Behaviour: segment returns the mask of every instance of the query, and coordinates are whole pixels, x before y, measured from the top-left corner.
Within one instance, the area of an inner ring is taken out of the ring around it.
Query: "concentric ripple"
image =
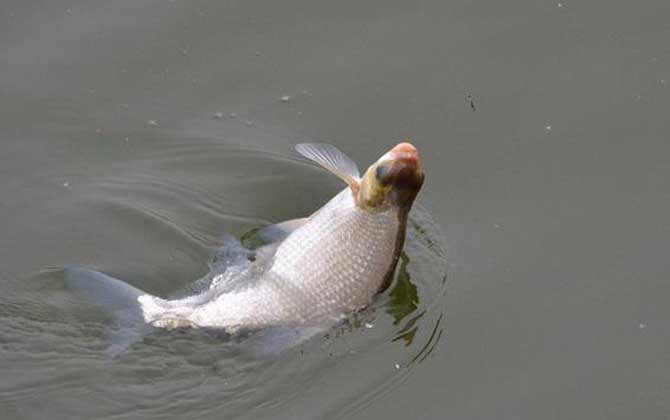
[[[125,353],[111,359],[104,351],[111,326],[99,309],[72,296],[63,287],[61,270],[48,269],[22,282],[30,293],[21,293],[22,298],[0,297],[0,348],[2,359],[14,361],[3,373],[22,376],[22,385],[0,390],[0,400],[9,413],[26,418],[44,418],[56,406],[71,418],[164,418],[168,417],[245,419],[338,418],[347,417],[393,387],[400,386],[413,367],[430,357],[444,335],[443,299],[446,285],[447,262],[443,234],[425,209],[417,204],[410,215],[407,242],[394,284],[368,308],[352,316],[347,322],[278,354],[261,356],[250,350],[255,338],[237,339],[198,330],[157,331],[136,343]],[[208,270],[220,270],[212,259],[229,251],[221,238],[226,231],[240,238],[245,232],[273,221],[305,216],[338,190],[336,181],[330,193],[313,177],[314,169],[291,158],[216,142],[195,140],[138,155],[134,160],[121,162],[104,177],[78,181],[77,198],[86,212],[93,212],[101,223],[82,227],[82,236],[101,238],[95,252],[83,265],[97,267],[140,288],[165,297],[193,287],[193,281],[208,277]],[[87,398],[88,404],[77,404],[78,398]]]

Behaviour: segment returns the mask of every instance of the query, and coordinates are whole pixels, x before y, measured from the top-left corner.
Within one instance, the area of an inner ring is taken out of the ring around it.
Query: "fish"
[[[355,162],[334,146],[323,143],[302,143],[295,146],[298,153],[317,164],[342,180],[347,186],[310,216],[268,226],[259,230],[256,235],[266,244],[254,252],[253,258],[243,258],[242,268],[214,277],[209,289],[202,293],[178,299],[166,299],[146,293],[122,281],[85,268],[66,269],[66,283],[70,288],[78,290],[128,324],[134,320],[149,326],[168,329],[185,327],[220,329],[232,334],[246,330],[258,330],[270,327],[309,327],[330,325],[371,304],[375,296],[389,287],[405,242],[408,214],[425,179],[417,149],[407,140],[393,147],[375,162],[361,175]]]

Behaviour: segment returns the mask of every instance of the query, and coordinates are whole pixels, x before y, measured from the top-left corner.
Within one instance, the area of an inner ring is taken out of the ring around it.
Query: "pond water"
[[[670,271],[667,254],[670,246],[670,49],[670,3],[661,1],[517,2],[430,1],[410,2],[114,1],[8,1],[0,7],[0,202],[0,407],[5,419],[79,418],[328,419],[456,418],[461,419],[664,419],[670,417]],[[421,154],[427,179],[411,218],[408,242],[393,286],[369,308],[338,327],[277,355],[254,354],[250,342],[195,330],[155,331],[113,358],[106,351],[111,324],[100,310],[64,288],[62,268],[75,265],[101,270],[160,297],[176,293],[207,273],[226,233],[241,237],[259,226],[310,214],[343,187],[338,179],[297,158],[292,146],[305,141],[332,142],[364,167],[406,137],[411,139]]]

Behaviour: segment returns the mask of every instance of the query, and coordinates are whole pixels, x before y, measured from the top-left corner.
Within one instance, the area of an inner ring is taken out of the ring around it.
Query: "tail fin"
[[[64,269],[64,281],[66,287],[87,300],[100,306],[114,323],[114,330],[109,332],[110,346],[107,351],[110,355],[116,355],[125,351],[134,343],[141,339],[151,331],[151,327],[145,322],[138,298],[146,293],[122,281],[99,272],[83,268],[72,267]]]

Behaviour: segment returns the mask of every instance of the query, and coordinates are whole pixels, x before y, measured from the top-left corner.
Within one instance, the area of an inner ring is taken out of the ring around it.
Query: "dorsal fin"
[[[319,164],[340,178],[350,186],[354,191],[358,191],[360,180],[360,174],[357,166],[355,162],[335,147],[329,144],[323,143],[300,143],[295,146],[296,151],[305,157]]]

